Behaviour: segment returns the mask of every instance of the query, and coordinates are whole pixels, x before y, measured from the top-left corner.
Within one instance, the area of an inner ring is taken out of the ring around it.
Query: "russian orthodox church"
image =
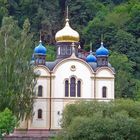
[[[57,57],[55,61],[51,62],[46,60],[47,50],[43,45],[41,40],[38,46],[34,48],[34,60],[31,62],[34,66],[34,70],[39,76],[37,79],[37,84],[35,89],[36,93],[33,109],[34,113],[32,119],[27,122],[21,122],[20,128],[34,131],[37,130],[56,130],[61,128],[60,121],[62,117],[62,113],[66,105],[73,103],[80,100],[91,100],[108,101],[114,99],[114,73],[115,75],[114,69],[108,61],[109,52],[104,46],[102,41],[100,46],[94,54],[91,49],[88,56],[83,55],[79,50],[80,46],[79,39],[80,41],[79,33],[71,28],[69,24],[69,19],[67,18],[64,28],[57,32],[55,36],[57,51]]]

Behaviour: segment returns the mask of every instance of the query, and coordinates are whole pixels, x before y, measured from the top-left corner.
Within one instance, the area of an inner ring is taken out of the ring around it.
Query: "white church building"
[[[89,55],[85,57],[79,52],[80,44],[79,40],[80,38],[78,33],[70,27],[69,23],[69,19],[67,17],[64,28],[57,32],[55,36],[57,51],[57,56],[56,60],[52,62],[48,62],[46,59],[47,52],[47,48],[44,47],[41,41],[38,46],[34,50],[34,59],[31,64],[34,66],[34,70],[39,76],[37,79],[36,90],[35,88],[36,94],[33,109],[33,117],[27,122],[22,122],[20,126],[21,129],[27,129],[33,131],[40,130],[57,130],[61,128],[60,124],[61,116],[62,118],[62,113],[66,105],[80,100],[91,100],[108,101],[114,99],[114,82],[115,74],[114,69],[108,61],[109,52],[104,46],[102,41],[100,46],[94,54],[91,50]]]

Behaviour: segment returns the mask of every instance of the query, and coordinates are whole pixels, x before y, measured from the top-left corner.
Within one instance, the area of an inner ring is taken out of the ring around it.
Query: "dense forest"
[[[101,36],[103,37],[104,43],[106,47],[110,50],[110,63],[115,67],[116,73],[116,80],[115,84],[116,92],[116,97],[119,98],[123,97],[126,98],[131,98],[136,100],[140,99],[140,0],[48,0],[50,1],[42,0],[0,0],[0,51],[4,45],[4,31],[6,32],[8,28],[9,37],[14,38],[14,40],[23,41],[20,43],[26,43],[22,49],[24,50],[29,49],[27,59],[32,55],[33,49],[37,44],[39,40],[39,35],[41,31],[41,37],[48,50],[47,61],[54,59],[55,47],[54,48],[55,42],[55,33],[63,27],[66,13],[65,11],[67,4],[69,7],[69,17],[72,28],[79,32],[80,36],[81,47],[87,51],[89,51],[90,43],[92,43],[92,48],[94,52],[99,46],[101,41]],[[15,46],[10,48],[15,48],[19,46],[11,40],[11,44]],[[21,32],[26,31],[25,37]],[[25,54],[22,55],[23,59],[26,54],[24,53]],[[13,51],[21,51],[16,49]],[[9,70],[12,68],[10,66]]]

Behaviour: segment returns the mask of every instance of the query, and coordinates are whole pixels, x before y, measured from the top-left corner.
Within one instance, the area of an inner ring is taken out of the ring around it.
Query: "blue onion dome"
[[[101,42],[101,44],[100,49],[99,47],[96,51],[96,55],[99,56],[99,55],[102,56],[107,56],[109,53],[108,49],[107,49],[103,46],[103,42]]]
[[[42,41],[41,40],[39,44],[36,48],[35,46],[34,53],[35,54],[37,54],[46,55],[47,49],[42,45]]]
[[[96,58],[92,53],[92,51],[90,51],[90,53],[86,58],[86,62],[96,62]]]

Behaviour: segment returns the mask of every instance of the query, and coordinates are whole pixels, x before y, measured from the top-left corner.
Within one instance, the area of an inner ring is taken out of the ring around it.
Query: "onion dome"
[[[101,44],[100,48],[96,50],[96,55],[100,56],[98,55],[102,56],[105,56],[109,54],[108,48],[107,50],[103,45],[103,42],[101,42]]]
[[[35,54],[46,55],[47,49],[42,45],[42,41],[41,40],[39,44],[36,48],[35,46],[34,53]]]
[[[79,42],[79,33],[71,28],[69,24],[69,20],[67,17],[65,27],[56,33],[55,38],[56,41],[59,42]]]
[[[92,51],[90,51],[90,54],[86,57],[86,61],[89,62],[96,62],[96,58],[92,53]]]

